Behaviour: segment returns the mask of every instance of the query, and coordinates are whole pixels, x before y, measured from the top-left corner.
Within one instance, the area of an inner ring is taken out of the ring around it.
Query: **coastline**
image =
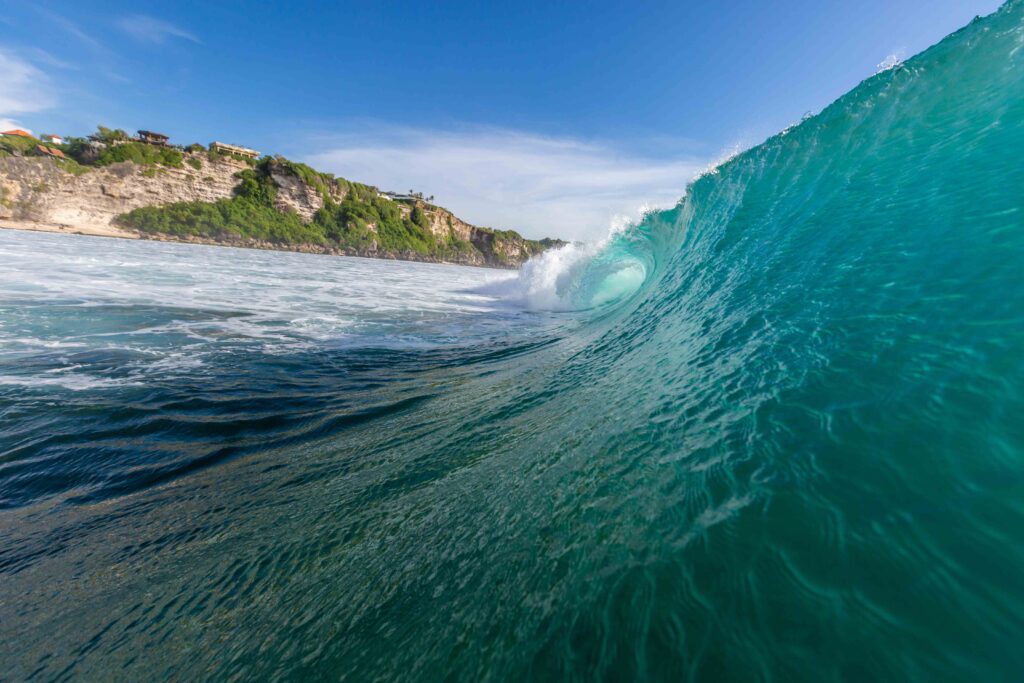
[[[0,218],[0,229],[138,240],[142,240],[223,247],[314,254],[329,256],[341,256],[464,266],[502,270],[517,270],[519,265],[504,266],[487,263],[475,263],[436,259],[416,252],[387,252],[364,250],[331,248],[316,244],[279,244],[266,241],[249,239],[219,240],[195,236],[179,237],[158,233],[147,233],[119,228],[111,225],[69,225]]]
[[[139,233],[107,225],[80,225],[76,226],[0,218],[0,229],[4,229],[93,236],[108,237],[127,239],[144,239]]]
[[[104,151],[128,149],[142,154],[179,155],[167,162],[126,160],[85,167],[70,159],[60,163],[51,157],[0,154],[0,226],[31,231],[178,242],[257,249],[512,269],[547,249],[564,244],[561,240],[530,240],[510,230],[498,230],[468,224],[447,210],[411,194],[409,201],[394,199],[371,186],[333,177],[282,157],[268,157],[251,164],[201,151],[180,150],[137,142],[103,146]],[[75,146],[65,145],[70,155]]]

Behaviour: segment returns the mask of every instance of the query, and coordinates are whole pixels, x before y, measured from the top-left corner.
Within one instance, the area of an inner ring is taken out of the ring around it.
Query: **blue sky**
[[[641,207],[673,204],[695,173],[734,149],[747,147],[825,105],[868,76],[890,55],[908,57],[1001,3],[996,0],[776,0],[559,3],[409,2],[102,2],[90,0],[25,2],[0,0],[0,119],[42,132],[85,134],[97,125],[158,130],[183,143],[222,140],[288,156],[352,179],[398,190],[420,189],[471,222],[518,230],[530,236],[600,237],[612,223],[635,216]]]

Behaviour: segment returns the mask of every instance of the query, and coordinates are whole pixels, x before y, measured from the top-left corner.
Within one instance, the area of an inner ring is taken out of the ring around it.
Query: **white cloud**
[[[133,15],[122,18],[117,22],[119,27],[140,42],[155,44],[164,44],[171,38],[183,39],[196,43],[202,43],[195,35],[168,22],[157,18],[145,15]]]
[[[11,52],[0,48],[0,74],[4,74],[0,81],[0,118],[5,129],[11,127],[22,127],[10,118],[15,115],[40,111],[51,107],[55,102],[49,81],[45,74],[30,63]]]
[[[57,13],[47,10],[43,8],[37,7],[36,10],[46,17],[49,22],[56,25],[69,34],[98,53],[106,53],[107,50],[104,45],[83,30],[76,24]]]
[[[60,59],[56,57],[51,53],[39,48],[33,47],[23,48],[24,54],[35,63],[62,70],[76,71],[81,70],[79,66]]]
[[[114,51],[84,30],[79,25],[60,14],[41,7],[34,8],[50,24],[54,25],[88,49],[92,56],[91,60],[84,61],[80,59],[73,63],[58,59],[51,54],[38,48],[27,48],[25,52],[35,63],[56,69],[75,71],[86,68],[91,74],[97,74],[117,82],[126,83],[130,80],[119,74],[117,69],[118,57]]]
[[[602,237],[613,223],[638,216],[642,208],[674,205],[691,179],[706,166],[706,162],[692,158],[653,159],[617,152],[612,147],[568,138],[544,137],[516,131],[485,129],[455,132],[391,128],[367,135],[338,137],[321,145],[328,148],[308,158],[313,165],[341,176],[399,192],[411,189],[437,195],[436,201],[469,222],[505,229],[516,229],[531,237],[546,236],[590,240]]]
[[[22,129],[32,134],[32,130],[27,128],[22,124],[15,120],[8,118],[0,117],[0,131],[15,129]]]

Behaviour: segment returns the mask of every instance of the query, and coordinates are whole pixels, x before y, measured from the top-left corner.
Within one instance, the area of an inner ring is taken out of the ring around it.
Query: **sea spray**
[[[550,250],[528,261],[513,278],[484,287],[479,291],[494,293],[511,302],[531,310],[564,311],[579,311],[610,304],[638,290],[646,278],[647,272],[643,260],[620,252],[617,247],[625,230],[613,230],[608,236],[597,242],[571,243],[559,248]]]

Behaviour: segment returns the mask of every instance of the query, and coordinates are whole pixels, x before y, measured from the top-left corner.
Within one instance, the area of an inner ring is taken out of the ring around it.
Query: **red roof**
[[[2,132],[3,135],[17,136],[26,137],[32,137],[31,134],[24,130],[20,129],[14,129]]]
[[[44,154],[45,154],[60,158],[66,158],[64,154],[59,150],[51,148],[41,145],[37,145],[37,150]]]

